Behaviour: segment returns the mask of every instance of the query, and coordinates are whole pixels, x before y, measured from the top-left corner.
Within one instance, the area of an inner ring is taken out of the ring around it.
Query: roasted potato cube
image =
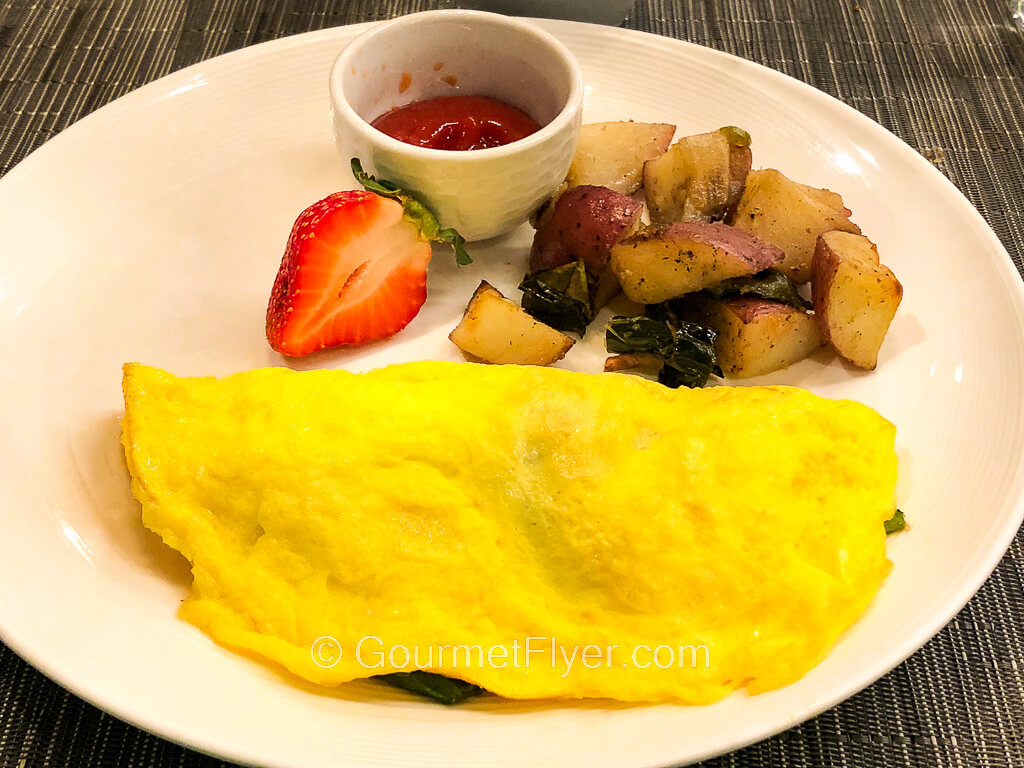
[[[575,153],[567,175],[568,186],[590,185],[607,187],[622,194],[629,195],[637,191],[642,183],[644,163],[663,154],[670,145],[676,126],[667,124],[628,122],[607,122],[582,125]]]
[[[812,276],[811,264],[818,236],[826,231],[839,230],[860,234],[860,229],[849,220],[850,212],[844,205],[841,196],[826,189],[819,189],[795,182],[773,168],[748,173],[744,192],[731,219],[732,224],[781,249],[786,257],[776,268],[798,283],[808,282]]]
[[[748,134],[740,129],[729,127],[712,132],[685,137],[676,142],[661,156],[644,164],[644,190],[653,223],[662,224],[678,221],[709,221],[720,218],[738,203],[751,162]]]
[[[573,339],[535,319],[485,281],[481,282],[473,295],[459,324],[449,335],[450,340],[465,353],[485,362],[542,365],[548,365],[562,358],[574,343]]]
[[[734,144],[730,150],[730,173],[729,188],[724,215],[725,222],[730,222],[738,205],[744,191],[747,177],[751,169],[752,163],[752,152],[749,146],[741,147]]]
[[[859,367],[870,370],[876,367],[878,352],[902,298],[902,285],[889,268],[880,263],[876,246],[864,236],[834,230],[819,237],[813,259],[812,300],[818,322],[825,337],[840,355]]]
[[[596,272],[601,271],[608,262],[612,246],[636,228],[643,208],[640,202],[605,187],[585,185],[569,188],[553,202],[551,212],[543,215],[544,222],[534,235],[529,264],[530,272],[549,269],[582,259],[587,267]]]
[[[729,278],[752,274],[776,265],[784,257],[780,250],[764,243],[748,233],[720,223],[678,222],[662,228],[651,228],[624,240],[612,248],[610,264],[626,295],[633,301],[645,304],[657,303],[699,290]]]
[[[621,287],[616,276],[608,264],[604,268],[597,273],[597,287],[592,296],[591,303],[594,313],[605,306],[621,292]]]
[[[747,378],[780,370],[806,357],[825,342],[813,314],[781,302],[749,297],[741,297],[718,300],[703,297],[693,297],[691,305],[700,321],[705,322],[718,332],[715,349],[719,365],[726,376],[732,378]]]

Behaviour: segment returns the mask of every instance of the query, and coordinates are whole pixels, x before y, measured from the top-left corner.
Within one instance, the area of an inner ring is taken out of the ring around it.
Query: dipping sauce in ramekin
[[[376,129],[407,144],[435,149],[462,151],[484,149],[501,146],[517,141],[540,130],[541,126],[525,112],[500,100],[484,96],[460,96],[462,95],[421,100],[393,109],[376,118],[371,124]]]

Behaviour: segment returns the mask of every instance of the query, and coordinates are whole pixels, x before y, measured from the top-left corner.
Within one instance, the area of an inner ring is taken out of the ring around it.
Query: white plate
[[[889,541],[894,570],[867,614],[817,668],[793,686],[760,696],[737,695],[710,707],[626,706],[609,703],[517,703],[485,698],[455,709],[436,706],[368,682],[326,692],[298,684],[266,666],[223,650],[174,615],[189,580],[182,561],[141,528],[119,449],[120,364],[139,360],[183,374],[219,374],[281,362],[262,337],[265,306],[290,225],[300,209],[351,181],[332,148],[325,87],[330,61],[361,27],[328,30],[256,46],[182,70],[109,105],[44,146],[0,181],[0,414],[0,470],[5,496],[5,535],[0,538],[0,627],[4,641],[50,676],[104,709],[163,736],[239,761],[278,766],[653,766],[687,761],[731,749],[794,725],[861,689],[914,651],[956,613],[994,567],[1024,516],[1024,400],[1024,288],[1006,253],[974,209],[922,158],[867,118],[803,84],[739,59],[666,38],[564,22],[544,22],[581,60],[587,85],[586,118],[675,121],[681,135],[734,123],[754,136],[755,166],[774,166],[802,181],[838,190],[904,285],[906,295],[874,374],[857,373],[823,354],[770,379],[865,402],[898,424],[901,461],[900,501],[914,529]],[[511,289],[524,264],[528,230],[475,250],[476,264],[461,271],[441,252],[432,263],[427,305],[397,338],[365,349],[321,355],[303,365],[366,368],[401,360],[457,357],[445,337],[481,276]],[[598,332],[566,364],[596,371],[601,356]]]

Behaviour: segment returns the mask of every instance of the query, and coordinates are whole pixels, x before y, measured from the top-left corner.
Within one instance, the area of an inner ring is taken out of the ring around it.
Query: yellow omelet
[[[584,374],[549,368],[425,362],[392,366],[362,374],[269,368],[216,378],[181,378],[137,363],[125,366],[123,444],[144,524],[191,561],[194,583],[180,615],[226,646],[256,653],[315,683],[330,685],[402,669],[421,668],[465,679],[507,698],[604,697],[626,701],[712,702],[741,687],[755,692],[791,683],[816,664],[869,603],[889,570],[883,523],[894,512],[895,427],[863,404],[829,400],[789,387],[677,389],[622,374]]]

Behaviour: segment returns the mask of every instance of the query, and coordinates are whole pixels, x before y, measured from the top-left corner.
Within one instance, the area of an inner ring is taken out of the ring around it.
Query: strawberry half
[[[367,176],[354,160],[353,168],[360,182],[374,191],[346,191],[333,194],[304,210],[293,226],[269,301],[266,323],[266,336],[273,349],[287,356],[301,356],[329,347],[360,344],[390,337],[405,327],[417,315],[426,298],[426,270],[431,257],[431,240],[443,240],[454,243],[459,263],[468,263],[461,239],[453,230],[441,230],[432,214],[393,185]]]

